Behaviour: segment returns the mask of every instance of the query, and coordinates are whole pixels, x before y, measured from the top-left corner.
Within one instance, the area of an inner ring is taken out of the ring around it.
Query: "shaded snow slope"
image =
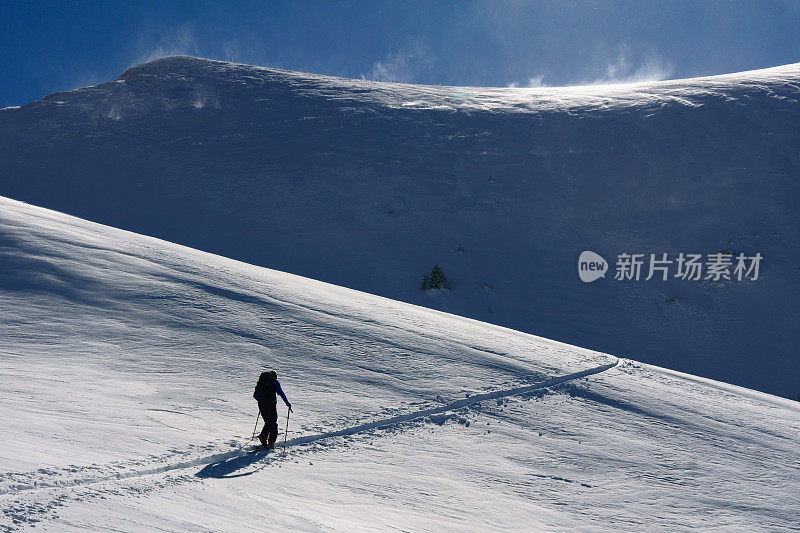
[[[795,328],[800,287],[797,213],[800,196],[800,66],[794,65],[726,76],[617,86],[529,89],[430,87],[349,80],[182,57],[159,60],[130,69],[114,82],[53,95],[21,107],[0,110],[0,194],[253,263],[629,357],[794,398],[800,369]],[[587,248],[613,262],[619,253],[713,253],[726,250],[764,256],[760,280],[750,283],[702,284],[676,280],[581,284],[576,274],[577,256]],[[419,280],[436,264],[442,265],[454,290],[446,293],[418,291]]]
[[[274,529],[308,531],[415,530],[679,530],[699,527],[770,531],[793,528],[800,506],[797,494],[800,404],[761,393],[652,367],[487,324],[247,264],[0,198],[0,529],[11,530],[34,524],[45,530],[217,531]],[[288,456],[245,452],[256,408],[250,394],[258,371],[275,367],[295,410],[290,425]]]

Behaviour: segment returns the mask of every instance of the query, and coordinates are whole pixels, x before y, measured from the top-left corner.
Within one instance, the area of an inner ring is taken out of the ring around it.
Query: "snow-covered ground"
[[[610,86],[527,89],[432,87],[350,80],[183,57],[161,59],[129,69],[117,80],[0,111],[0,195],[252,263],[664,366],[793,398],[800,392],[796,326],[800,296],[800,227],[797,223],[800,191],[800,64],[710,78]],[[758,281],[739,283],[701,283],[678,280],[580,283],[576,270],[577,257],[584,249],[597,252],[613,263],[619,253],[760,253],[764,258]],[[439,263],[454,289],[448,293],[425,293],[417,288],[423,275]]]
[[[33,525],[45,530],[163,531],[560,530],[687,530],[700,527],[744,531],[793,529],[799,512],[800,403],[623,359],[471,320],[247,264],[0,198],[0,527],[6,531]],[[252,390],[259,371],[275,367],[295,410],[290,421],[287,453],[245,453],[256,416]]]

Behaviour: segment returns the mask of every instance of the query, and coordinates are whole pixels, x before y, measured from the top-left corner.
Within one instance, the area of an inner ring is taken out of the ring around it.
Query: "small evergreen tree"
[[[421,283],[420,284],[420,289],[423,290],[428,290],[431,288],[430,285],[430,278],[428,274],[426,273]]]
[[[430,274],[426,273],[420,285],[421,290],[440,289],[449,289],[447,278],[442,269],[437,264],[432,270]]]
[[[437,265],[432,269],[430,276],[431,287],[435,289],[448,289],[447,279],[442,269]]]

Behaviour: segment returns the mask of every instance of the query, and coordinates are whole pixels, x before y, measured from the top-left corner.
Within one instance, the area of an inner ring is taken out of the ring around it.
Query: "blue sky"
[[[36,1],[0,1],[0,107],[22,104],[53,92],[114,79],[128,67],[163,55],[183,54],[341,76],[435,84],[501,86],[558,85],[612,81],[671,78],[732,72],[800,61],[800,2],[785,0],[731,1],[552,1],[448,0],[259,2],[150,1]]]

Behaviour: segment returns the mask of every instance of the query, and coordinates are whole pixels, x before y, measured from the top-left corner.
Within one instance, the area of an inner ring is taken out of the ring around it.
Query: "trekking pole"
[[[260,411],[257,412],[256,420],[253,433],[251,439],[249,440],[253,440],[255,438],[256,434],[256,433]]]
[[[288,429],[289,417],[291,410],[291,408],[287,408],[287,414],[286,429],[284,435],[284,445],[283,454],[285,457],[286,451],[286,444]]]

